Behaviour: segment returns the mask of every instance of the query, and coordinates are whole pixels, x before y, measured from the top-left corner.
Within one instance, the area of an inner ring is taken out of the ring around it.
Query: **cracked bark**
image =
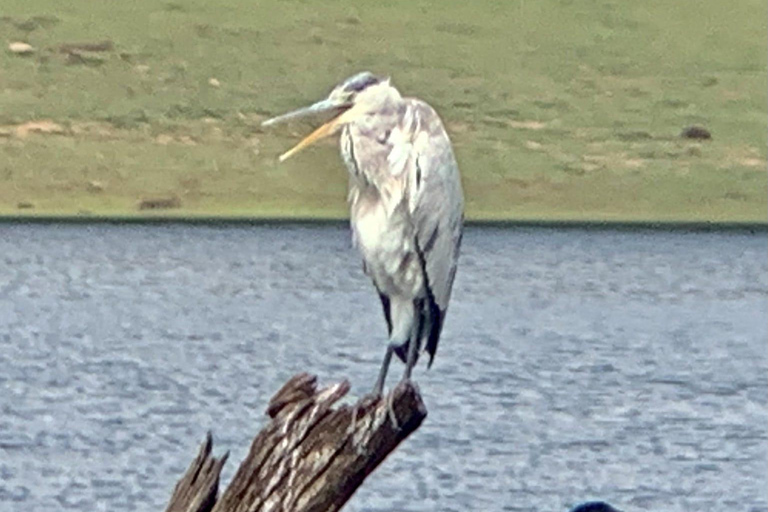
[[[302,512],[339,511],[368,475],[406,438],[419,427],[426,415],[426,410],[416,387],[409,383],[401,383],[382,399],[363,398],[354,405],[344,405],[334,408],[334,404],[349,392],[349,384],[345,381],[318,390],[315,376],[300,374],[291,378],[270,401],[267,412],[271,420],[254,439],[248,454],[225,491],[217,500],[219,478],[226,456],[216,459],[211,454],[212,442],[209,434],[192,464],[177,485],[166,512]],[[398,426],[393,425],[392,412],[397,420]]]

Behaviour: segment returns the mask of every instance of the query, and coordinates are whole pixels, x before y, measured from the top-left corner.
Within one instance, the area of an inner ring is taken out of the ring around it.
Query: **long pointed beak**
[[[278,157],[280,162],[282,162],[303,149],[320,140],[335,133],[337,128],[344,123],[344,115],[342,114],[324,124],[318,128],[292,148]]]
[[[267,120],[262,122],[262,126],[266,127],[290,120],[326,112],[347,106],[336,101],[325,99],[314,104]]]
[[[262,126],[271,126],[275,124],[293,119],[324,113],[341,109],[345,109],[332,119],[321,126],[291,149],[280,156],[278,161],[282,162],[296,153],[321,139],[334,134],[337,129],[345,120],[345,114],[351,105],[328,99],[324,99],[310,106],[299,109],[262,122]]]

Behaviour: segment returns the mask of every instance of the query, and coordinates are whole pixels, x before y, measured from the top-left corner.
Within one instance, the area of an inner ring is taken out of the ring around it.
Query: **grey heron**
[[[429,353],[428,368],[432,364],[444,322],[456,271],[463,226],[463,195],[459,172],[449,138],[438,115],[432,107],[419,99],[403,97],[389,80],[364,71],[347,79],[334,88],[326,98],[312,105],[265,121],[263,126],[310,115],[333,114],[329,120],[280,157],[282,161],[320,139],[340,132],[340,149],[349,174],[349,203],[353,240],[362,255],[364,271],[372,280],[380,296],[390,341],[373,391],[381,395],[393,352],[405,363],[404,380],[410,379],[412,369],[422,351]]]

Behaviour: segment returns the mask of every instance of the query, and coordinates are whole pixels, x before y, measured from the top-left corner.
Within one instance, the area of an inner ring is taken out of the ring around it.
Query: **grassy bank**
[[[258,125],[264,117],[316,100],[336,82],[361,69],[392,75],[400,89],[432,102],[447,122],[463,174],[469,216],[476,218],[702,221],[765,221],[768,214],[766,28],[768,9],[763,1],[746,0],[736,9],[725,0],[706,3],[650,1],[638,4],[609,0],[588,3],[563,0],[492,2],[293,2],[229,0],[218,2],[196,0],[116,2],[5,0],[0,15],[0,42],[28,42],[36,51],[27,55],[0,53],[0,214],[59,214],[134,215],[153,214],[153,210],[138,210],[142,201],[170,200],[175,215],[339,217],[345,215],[345,174],[332,140],[278,166],[275,157],[312,128],[304,123],[268,131]],[[712,133],[712,141],[680,138],[684,126],[702,125]]]

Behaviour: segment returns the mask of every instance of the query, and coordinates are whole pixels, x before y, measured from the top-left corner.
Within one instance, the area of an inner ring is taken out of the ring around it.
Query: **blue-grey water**
[[[372,475],[348,505],[347,511],[563,511],[579,501],[600,498],[626,511],[767,511],[768,475],[768,237],[763,234],[474,228],[467,231],[453,299],[435,364],[428,372],[421,364],[415,374],[430,413],[424,425]],[[298,226],[230,227],[78,225],[0,225],[0,511],[161,511],[208,429],[213,431],[216,452],[232,451],[223,476],[226,484],[264,420],[266,401],[293,373],[309,370],[327,384],[348,377],[356,394],[370,390],[384,352],[384,323],[378,301],[343,228]]]

